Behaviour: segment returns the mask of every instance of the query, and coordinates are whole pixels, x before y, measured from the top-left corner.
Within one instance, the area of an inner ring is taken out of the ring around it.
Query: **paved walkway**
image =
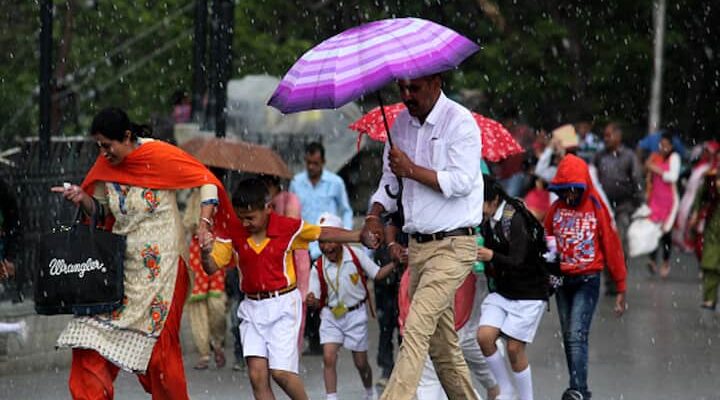
[[[590,355],[590,385],[596,399],[720,399],[720,328],[702,326],[699,321],[699,287],[698,271],[694,259],[684,256],[677,261],[668,280],[650,277],[641,262],[632,262],[628,287],[629,310],[622,319],[612,316],[612,298],[602,297],[592,328]],[[52,342],[68,318],[31,316],[27,318],[32,330],[33,340],[21,350],[12,337],[7,342],[8,355],[0,357],[0,399],[68,399],[67,386],[69,351],[52,351]],[[555,305],[553,301],[550,313],[545,314],[535,342],[529,348],[535,386],[536,399],[558,399],[568,382]],[[232,371],[229,367],[219,370],[196,371],[191,368],[195,356],[186,323],[182,334],[191,399],[250,399],[249,383],[244,373]],[[361,399],[363,392],[349,353],[341,352],[339,392],[343,399]],[[305,357],[302,362],[303,374],[311,399],[323,399],[322,365],[320,357]],[[117,399],[148,399],[132,375],[122,373],[117,382]],[[28,305],[12,306],[3,304],[0,313],[6,319],[12,319],[9,313],[25,314],[31,310]],[[374,365],[377,325],[371,321],[371,359]],[[716,322],[720,321],[720,315],[715,315]]]

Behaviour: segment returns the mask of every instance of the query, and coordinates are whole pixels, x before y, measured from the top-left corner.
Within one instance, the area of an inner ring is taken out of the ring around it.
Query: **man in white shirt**
[[[381,399],[410,400],[414,394],[422,373],[425,357],[429,353],[444,389],[451,400],[475,398],[468,368],[459,346],[454,324],[453,304],[455,292],[470,271],[475,260],[477,247],[473,229],[482,222],[483,182],[479,168],[481,156],[480,131],[469,110],[446,97],[441,90],[442,80],[439,75],[398,81],[401,97],[408,110],[399,114],[391,130],[393,146],[385,145],[382,176],[363,227],[364,232],[384,238],[381,214],[398,210],[397,202],[385,190],[386,184],[394,194],[398,191],[398,177],[402,180],[404,188],[401,198],[404,221],[403,231],[410,235],[409,254],[411,307],[406,321],[404,338],[393,372]],[[389,246],[395,250],[401,246]]]
[[[362,249],[352,248],[339,243],[321,242],[322,256],[318,259],[316,267],[311,270],[309,293],[307,297],[307,304],[312,307],[321,308],[320,341],[323,351],[324,378],[326,390],[326,400],[337,400],[337,375],[336,366],[338,353],[341,346],[352,351],[354,363],[359,373],[366,392],[365,400],[371,400],[375,398],[372,383],[372,371],[367,358],[368,342],[368,326],[367,309],[369,302],[369,295],[366,284],[366,279],[384,279],[395,267],[397,263],[391,262],[381,268],[370,259]],[[343,228],[343,220],[332,214],[326,213],[320,216],[318,226]]]

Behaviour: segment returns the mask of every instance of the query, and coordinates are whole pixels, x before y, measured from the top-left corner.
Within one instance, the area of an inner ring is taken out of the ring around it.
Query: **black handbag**
[[[125,237],[106,231],[97,229],[94,218],[90,225],[79,224],[80,211],[79,209],[74,221],[70,226],[58,226],[50,233],[42,236],[38,244],[37,252],[38,266],[36,273],[34,296],[36,313],[44,315],[70,314],[79,315],[91,315],[111,312],[122,305],[124,293],[124,269]]]

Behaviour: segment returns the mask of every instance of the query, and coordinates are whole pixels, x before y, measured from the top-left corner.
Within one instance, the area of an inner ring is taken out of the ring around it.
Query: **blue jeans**
[[[569,387],[581,392],[586,398],[590,398],[587,384],[588,368],[588,338],[593,315],[598,301],[600,285],[600,272],[588,275],[572,276],[564,276],[563,284],[556,293],[556,299],[562,332],[569,375]]]

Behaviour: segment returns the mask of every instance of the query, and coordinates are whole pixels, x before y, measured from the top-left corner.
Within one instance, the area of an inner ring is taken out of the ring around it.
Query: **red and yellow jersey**
[[[307,249],[310,242],[315,241],[319,238],[321,230],[319,226],[306,223],[302,220],[286,217],[271,213],[269,217],[265,240],[257,244],[245,229],[241,227],[238,232],[232,232],[232,241],[216,240],[210,255],[219,267],[226,267],[231,261],[233,248],[237,251],[239,264],[242,275],[242,281],[241,288],[244,293],[254,293],[280,290],[290,286],[296,284],[296,274],[292,251],[298,249]]]

